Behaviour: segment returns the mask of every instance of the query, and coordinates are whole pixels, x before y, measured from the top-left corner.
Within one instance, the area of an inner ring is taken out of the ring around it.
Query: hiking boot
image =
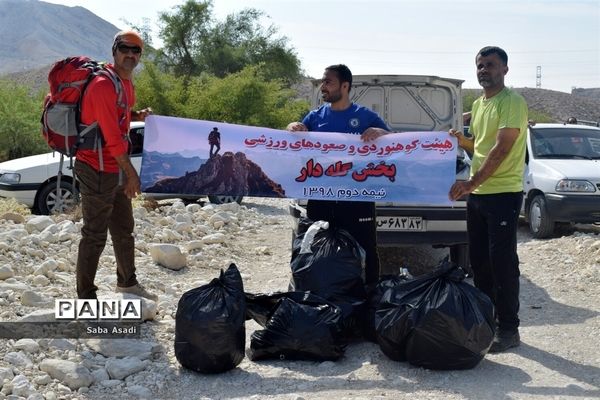
[[[158,296],[147,291],[143,286],[138,283],[132,286],[128,287],[121,287],[117,286],[115,291],[117,292],[133,294],[137,296],[146,298],[154,301],[158,301]]]
[[[520,337],[518,331],[505,331],[499,330],[495,335],[491,346],[488,353],[496,353],[503,352],[511,348],[516,347],[520,345]]]

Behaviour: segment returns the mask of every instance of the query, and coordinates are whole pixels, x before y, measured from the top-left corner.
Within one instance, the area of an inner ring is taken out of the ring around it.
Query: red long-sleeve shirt
[[[135,103],[135,93],[132,81],[125,79],[121,80],[123,88],[123,103],[127,105],[126,109],[117,106],[117,94],[113,83],[108,77],[98,76],[90,83],[82,100],[81,124],[90,124],[97,121],[102,132],[105,143],[102,149],[104,172],[119,173],[119,167],[115,157],[127,153],[129,143],[126,135],[129,130],[131,115],[130,111]],[[77,159],[88,164],[98,171],[100,170],[99,155],[96,150],[77,150]],[[113,68],[109,63],[108,68]]]

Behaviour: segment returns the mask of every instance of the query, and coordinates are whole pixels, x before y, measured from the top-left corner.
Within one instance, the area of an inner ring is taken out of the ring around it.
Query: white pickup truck
[[[351,101],[370,108],[379,114],[393,131],[446,131],[451,128],[463,129],[461,87],[463,80],[443,78],[432,76],[404,75],[354,75],[351,93]],[[435,247],[450,247],[450,257],[460,265],[468,266],[468,252],[466,228],[466,201],[457,201],[450,207],[398,202],[377,202],[378,246],[399,246],[419,244],[429,244]],[[457,180],[466,180],[469,176],[470,160],[467,154],[459,149],[456,165]],[[322,102],[319,86],[320,80],[314,80],[311,101],[312,108],[318,107]],[[298,221],[300,216],[305,212],[306,201],[299,201],[290,207],[290,214]]]

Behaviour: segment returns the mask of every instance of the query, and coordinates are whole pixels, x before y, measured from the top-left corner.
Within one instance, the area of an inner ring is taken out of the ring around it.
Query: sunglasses
[[[130,51],[135,54],[139,54],[143,51],[142,50],[140,47],[136,46],[128,46],[124,44],[119,44],[117,47],[117,48],[121,53],[126,54]]]

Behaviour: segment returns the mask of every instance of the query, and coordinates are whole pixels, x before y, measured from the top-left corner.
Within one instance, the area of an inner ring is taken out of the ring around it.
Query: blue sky
[[[218,19],[249,6],[265,12],[264,23],[276,25],[280,34],[287,37],[299,56],[305,73],[314,77],[320,77],[325,66],[338,63],[346,63],[354,74],[403,74],[434,75],[465,80],[464,88],[479,88],[475,78],[474,57],[480,48],[487,45],[497,45],[505,49],[509,56],[509,72],[505,81],[508,86],[521,87],[536,87],[536,67],[541,66],[541,88],[570,92],[573,87],[585,88],[600,87],[600,0],[531,1],[527,0],[461,0],[455,1],[409,0],[213,0],[213,15]],[[185,2],[181,0],[48,0],[46,1],[71,6],[80,5],[120,28],[127,27],[125,20],[138,24],[145,18],[150,19],[154,33],[158,34],[157,14]],[[154,45],[161,45],[157,35]]]

